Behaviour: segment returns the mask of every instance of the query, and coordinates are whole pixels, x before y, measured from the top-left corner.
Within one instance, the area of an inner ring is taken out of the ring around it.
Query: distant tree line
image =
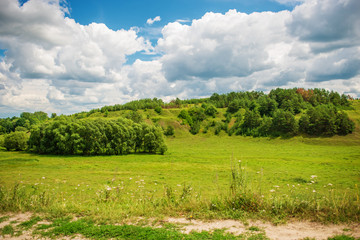
[[[10,150],[25,150],[27,146],[27,141],[31,132],[29,143],[30,149],[36,152],[63,154],[84,154],[88,155],[105,154],[124,154],[138,151],[163,153],[165,149],[159,128],[149,126],[143,123],[143,114],[137,110],[153,109],[160,115],[165,108],[182,108],[178,116],[184,124],[189,125],[191,134],[198,134],[202,128],[203,134],[213,128],[215,135],[223,131],[230,135],[263,136],[291,136],[302,134],[313,136],[321,136],[344,135],[354,132],[355,124],[343,110],[351,109],[350,97],[336,92],[322,89],[305,89],[301,88],[285,89],[278,88],[270,91],[268,95],[260,91],[242,92],[233,92],[225,94],[214,94],[208,98],[181,100],[177,98],[168,103],[156,98],[137,100],[121,105],[107,106],[97,109],[68,116],[63,115],[57,116],[54,112],[49,118],[47,113],[41,112],[30,113],[24,112],[18,117],[0,119],[0,135],[4,135],[1,139],[1,145]],[[122,116],[127,119],[116,120],[105,120],[109,112],[127,110]],[[170,127],[164,130],[164,134],[168,136],[174,135],[174,129]],[[218,108],[226,108],[226,112],[223,116],[218,114]],[[88,119],[93,115],[99,117],[106,117],[98,120]]]
[[[346,109],[351,109],[348,97],[332,91],[330,92],[323,89],[311,89],[307,90],[299,88],[289,89],[278,89],[270,91],[267,95],[262,92],[233,92],[226,94],[214,94],[201,105],[201,107],[195,105],[187,110],[183,109],[178,116],[184,123],[190,125],[190,133],[197,134],[200,130],[202,121],[206,119],[206,116],[214,116],[216,113],[216,108],[223,108],[227,107],[225,118],[222,122],[210,121],[210,123],[204,127],[205,134],[209,128],[213,127],[216,135],[223,130],[230,135],[263,136],[293,136],[299,134],[304,134],[314,136],[331,136],[336,134],[345,135],[353,132],[355,127],[354,123],[343,110]],[[231,119],[235,119],[231,127],[229,127]],[[296,120],[295,115],[300,114],[300,119]]]
[[[167,149],[163,137],[162,130],[158,127],[148,125],[144,123],[138,124],[126,119],[121,118],[117,120],[98,119],[94,120],[90,119],[83,120],[65,121],[57,120],[47,122],[32,129],[29,141],[29,150],[37,153],[56,154],[99,155],[117,155],[128,154],[133,152],[164,153]]]
[[[4,134],[17,131],[26,131],[30,130],[32,126],[39,124],[48,120],[49,119],[48,114],[40,111],[38,112],[31,113],[27,112],[20,113],[20,117],[5,118],[1,118],[0,121],[0,134]],[[53,118],[57,115],[53,114],[52,116]]]

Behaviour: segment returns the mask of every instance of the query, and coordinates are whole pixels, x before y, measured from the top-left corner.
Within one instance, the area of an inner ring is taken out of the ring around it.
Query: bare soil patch
[[[213,220],[209,221],[193,220],[182,218],[168,218],[163,220],[161,224],[168,223],[177,225],[183,233],[189,233],[192,231],[202,232],[200,231],[212,231],[218,229],[223,229],[227,232],[237,235],[243,234],[250,231],[251,227],[259,229],[265,233],[267,237],[273,240],[298,240],[306,238],[314,239],[318,240],[327,239],[334,236],[343,234],[357,238],[360,238],[360,223],[342,224],[324,224],[305,221],[294,221],[281,225],[275,225],[267,222],[257,221],[249,221],[247,225],[240,221],[232,220]],[[21,223],[30,220],[33,215],[32,213],[13,213],[11,214],[0,215],[0,217],[9,216],[8,219],[0,223],[0,229],[7,225],[11,224],[15,227]],[[0,234],[0,239],[11,239],[20,240],[39,239],[39,236],[33,236],[32,232],[37,224],[51,224],[46,221],[40,221],[31,229],[22,231],[20,236],[12,236],[8,235],[2,236]],[[61,237],[61,239],[87,239],[79,235],[75,237]]]
[[[358,238],[360,237],[360,223],[344,224],[330,224],[326,225],[318,223],[303,221],[296,221],[281,225],[272,225],[274,224],[258,221],[250,221],[249,224],[244,225],[242,222],[234,220],[218,220],[210,221],[188,220],[184,218],[168,218],[166,221],[170,223],[182,225],[182,231],[186,233],[193,231],[211,231],[217,229],[226,229],[226,231],[237,235],[242,234],[248,231],[250,227],[257,227],[262,230],[264,230],[267,237],[274,240],[295,240],[307,238],[314,238],[318,240],[324,239],[338,235],[344,234]]]

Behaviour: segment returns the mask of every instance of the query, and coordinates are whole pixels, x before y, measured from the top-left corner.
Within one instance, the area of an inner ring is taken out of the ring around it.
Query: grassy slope
[[[179,109],[164,110],[160,116],[152,110],[145,111],[144,116],[159,122],[162,126],[173,125],[176,129],[176,137],[167,138],[168,152],[164,155],[135,154],[124,156],[98,156],[94,157],[38,155],[18,152],[0,152],[0,184],[7,189],[12,188],[16,183],[27,192],[33,191],[33,196],[39,196],[34,202],[42,202],[40,195],[43,193],[55,202],[39,208],[33,206],[37,211],[71,211],[106,219],[121,217],[144,215],[146,216],[168,214],[176,215],[187,211],[189,215],[195,209],[200,211],[198,207],[191,208],[194,202],[208,202],[226,195],[229,191],[231,176],[231,167],[240,160],[250,189],[267,199],[296,198],[306,199],[313,198],[319,199],[323,198],[340,199],[345,195],[359,195],[358,189],[360,166],[360,138],[359,134],[360,106],[358,101],[354,103],[355,110],[347,112],[357,123],[356,133],[346,136],[337,136],[330,138],[309,138],[297,137],[289,139],[274,139],[233,136],[229,137],[224,133],[214,136],[210,133],[193,136],[187,132],[187,127],[182,125],[173,117],[178,115]],[[155,199],[161,199],[172,194],[179,200],[185,191],[193,200],[180,210],[150,205]],[[195,216],[216,217],[224,216],[198,212]],[[108,117],[118,117],[123,113],[111,112]],[[109,204],[110,198],[116,196],[118,201]],[[19,204],[26,211],[32,207]],[[192,188],[191,193],[185,190],[189,184]],[[149,202],[143,205],[146,198]],[[312,174],[318,177],[311,178]],[[113,190],[107,191],[110,186]]]

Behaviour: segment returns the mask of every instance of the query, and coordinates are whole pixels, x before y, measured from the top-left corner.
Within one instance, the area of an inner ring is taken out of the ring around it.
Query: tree
[[[273,123],[271,118],[267,116],[264,116],[260,124],[260,125],[257,129],[257,135],[260,136],[267,136],[271,135],[272,131],[272,127]]]
[[[211,104],[207,104],[209,105],[204,105],[205,110],[205,114],[214,118],[215,118],[215,116],[217,112],[217,110],[215,106]]]
[[[240,104],[239,100],[234,100],[230,102],[227,109],[227,112],[232,113],[236,113],[240,108]]]
[[[173,126],[169,125],[169,127],[168,125],[165,131],[164,130],[164,135],[167,136],[173,136],[175,134],[175,130]]]
[[[275,134],[280,134],[280,135],[284,134],[288,134],[293,135],[296,131],[296,123],[294,115],[290,112],[289,111],[285,111],[282,109],[278,109],[274,114],[272,121],[272,129]]]
[[[258,109],[261,116],[272,116],[273,112],[277,109],[278,104],[275,100],[270,98],[267,96],[263,96],[258,99],[259,109]]]
[[[162,112],[162,107],[161,106],[157,106],[156,108],[155,106],[155,110],[154,108],[155,112],[157,112],[159,114],[163,113]]]
[[[261,120],[259,112],[247,110],[244,116],[243,124],[241,126],[241,133],[245,135],[252,135],[253,131],[254,130],[258,127],[260,126]]]
[[[29,137],[26,132],[20,131],[18,132],[13,132],[6,135],[4,139],[4,146],[8,151],[12,150],[21,151],[26,150],[27,146],[27,142],[29,138]]]
[[[344,112],[340,112],[336,117],[336,119],[337,131],[336,129],[337,134],[342,135],[346,135],[353,132],[355,128],[355,123],[349,119],[348,115]]]

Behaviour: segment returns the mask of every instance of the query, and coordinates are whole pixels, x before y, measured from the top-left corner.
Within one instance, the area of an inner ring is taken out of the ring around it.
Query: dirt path
[[[274,226],[273,224],[259,221],[253,221],[246,225],[239,221],[231,220],[217,220],[211,221],[189,220],[182,218],[169,218],[162,220],[162,224],[167,223],[171,223],[180,227],[182,232],[189,233],[192,231],[211,231],[217,229],[224,229],[228,232],[238,235],[248,232],[250,228],[254,229],[258,229],[266,234],[267,237],[274,240],[295,240],[307,238],[319,240],[343,234],[357,238],[360,238],[360,223],[333,225],[335,224],[324,225],[319,223],[307,222],[306,221],[302,222],[297,221],[288,223],[283,225]],[[14,226],[30,219],[33,215],[30,213],[22,213],[18,214],[6,214],[9,218],[0,223],[0,229],[10,224]],[[19,240],[40,239],[37,237],[33,237],[31,234],[32,230],[22,231],[21,236],[0,235],[0,239],[12,239]],[[72,237],[63,237],[60,239],[85,239],[80,236]],[[49,222],[39,222],[36,224],[49,224]],[[5,216],[0,214],[0,217]]]
[[[183,231],[187,233],[194,231],[210,231],[216,229],[223,229],[236,235],[242,234],[249,230],[249,227],[256,227],[265,231],[266,236],[275,240],[294,240],[307,238],[324,239],[338,235],[345,234],[356,238],[360,238],[360,224],[347,224],[333,225],[335,224],[324,225],[319,223],[307,222],[290,222],[284,225],[275,226],[270,223],[266,223],[259,221],[255,221],[251,222],[246,226],[239,221],[231,220],[221,220],[204,222],[204,221],[182,219],[180,218],[168,218],[167,221],[171,223],[183,225]]]

